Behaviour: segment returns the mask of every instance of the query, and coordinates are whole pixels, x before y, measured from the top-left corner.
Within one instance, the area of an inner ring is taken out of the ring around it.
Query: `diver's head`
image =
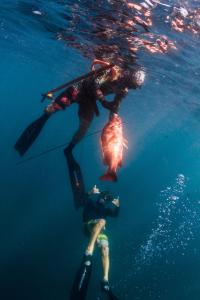
[[[173,11],[173,15],[174,15],[181,18],[187,18],[189,14],[188,10],[184,7],[174,7]]]
[[[134,89],[142,86],[144,82],[145,78],[145,72],[144,70],[140,68],[140,69],[128,71],[127,73],[125,70],[125,83],[128,88],[134,88]]]
[[[136,71],[132,74],[132,82],[135,86],[139,87],[143,85],[145,78],[146,75],[145,74],[144,70],[140,69]]]
[[[98,201],[98,202],[102,204],[106,202],[110,202],[113,201],[114,198],[112,194],[108,191],[102,191],[100,194]]]

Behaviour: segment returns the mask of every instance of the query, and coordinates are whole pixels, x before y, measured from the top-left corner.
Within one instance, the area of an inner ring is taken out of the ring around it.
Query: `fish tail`
[[[109,181],[116,182],[118,179],[116,174],[117,173],[109,170],[105,173],[105,174],[100,177],[100,180],[105,181]]]

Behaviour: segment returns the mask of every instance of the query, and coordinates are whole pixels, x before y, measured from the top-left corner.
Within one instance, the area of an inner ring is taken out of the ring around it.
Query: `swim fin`
[[[39,135],[47,120],[49,119],[50,115],[49,115],[45,113],[42,116],[28,126],[25,130],[21,135],[17,141],[14,147],[19,153],[22,157],[26,152],[31,146],[38,136]]]
[[[111,288],[108,282],[104,281],[102,281],[101,284],[101,288],[102,292],[106,294],[107,295],[107,299],[110,300],[118,300],[120,299],[113,294],[115,293],[113,293]]]
[[[82,206],[84,205],[85,191],[85,187],[83,178],[80,166],[79,165],[74,158],[71,149],[67,148],[66,148],[64,151],[65,156],[67,160],[68,167],[70,180],[71,184],[75,208],[78,209]]]
[[[73,284],[70,294],[70,300],[85,300],[87,295],[87,291],[89,283],[91,277],[92,267],[92,258],[89,254],[89,256],[84,256],[84,258],[79,269],[76,274]]]
[[[119,298],[113,294],[114,293],[110,290],[108,293],[109,300],[119,300]]]

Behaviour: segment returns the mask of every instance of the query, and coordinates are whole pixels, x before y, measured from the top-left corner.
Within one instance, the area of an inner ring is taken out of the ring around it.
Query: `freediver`
[[[75,204],[76,208],[79,200],[79,206],[83,206],[83,223],[84,231],[89,240],[81,265],[76,275],[71,292],[70,299],[73,300],[86,299],[88,286],[91,275],[92,268],[93,254],[96,246],[100,247],[102,261],[103,275],[101,283],[101,290],[107,295],[109,300],[116,300],[118,299],[113,293],[109,283],[109,269],[110,265],[109,252],[109,242],[105,230],[106,221],[107,217],[117,217],[119,212],[119,199],[114,197],[109,191],[100,191],[95,185],[89,193],[85,193],[85,190],[83,178],[79,164],[75,160],[72,153],[68,148],[64,152],[67,160],[69,171],[70,179],[72,186],[73,195],[75,200]]]
[[[103,277],[101,282],[101,286],[103,291],[109,292],[110,288],[109,281],[109,267],[110,263],[109,256],[109,244],[108,237],[105,232],[106,218],[109,217],[117,217],[119,209],[119,199],[113,197],[113,195],[106,191],[101,192],[95,185],[92,190],[88,194],[87,199],[84,206],[83,213],[83,221],[86,233],[89,238],[89,242],[87,246],[85,254],[84,259],[87,264],[88,261],[92,262],[92,258],[95,246],[96,244],[101,250],[102,261],[103,273]]]
[[[103,107],[115,113],[118,111],[121,102],[128,92],[129,89],[135,89],[142,86],[145,78],[145,73],[143,69],[138,66],[134,69],[126,68],[122,68],[118,66],[114,66],[104,72],[100,76],[95,76],[82,80],[77,84],[67,88],[54,99],[52,95],[47,95],[52,98],[52,102],[45,109],[44,114],[35,121],[29,125],[21,135],[14,146],[21,156],[27,151],[36,139],[47,121],[56,111],[64,110],[73,103],[77,103],[79,107],[78,111],[79,123],[79,127],[73,136],[68,147],[72,150],[76,144],[80,142],[87,132],[90,125],[95,115],[98,116],[99,112],[97,104],[98,99]],[[109,66],[109,62],[95,59],[92,64],[92,70],[94,70],[96,65],[105,66]],[[106,101],[105,96],[109,94],[115,94],[113,101]]]

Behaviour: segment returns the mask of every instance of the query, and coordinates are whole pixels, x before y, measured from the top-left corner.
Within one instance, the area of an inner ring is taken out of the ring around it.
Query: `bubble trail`
[[[178,174],[173,185],[168,187],[161,191],[157,205],[158,207],[158,216],[154,226],[145,243],[141,245],[138,255],[135,258],[135,262],[137,266],[146,265],[150,265],[154,259],[161,258],[171,251],[176,251],[181,252],[181,255],[185,255],[185,251],[191,240],[194,239],[195,227],[199,224],[200,218],[196,210],[195,203],[191,201],[189,197],[186,193],[187,179],[183,174]]]

